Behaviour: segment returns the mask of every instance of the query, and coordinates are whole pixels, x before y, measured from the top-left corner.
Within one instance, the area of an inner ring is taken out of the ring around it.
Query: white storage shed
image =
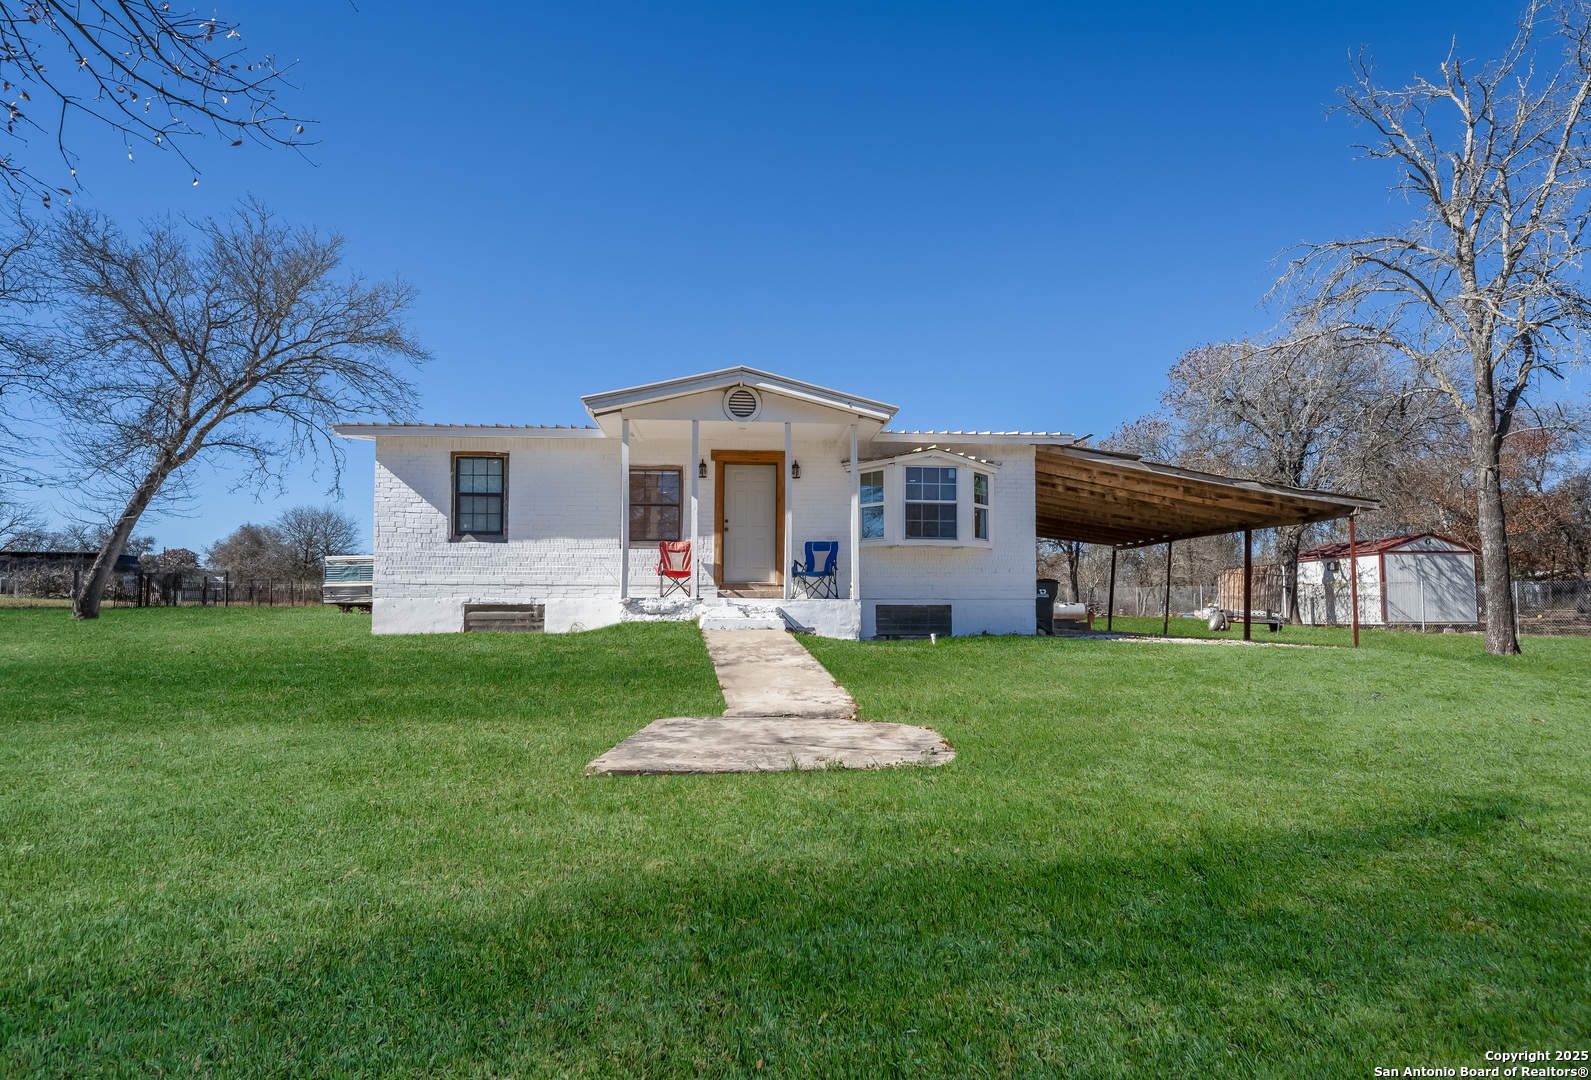
[[[1360,624],[1367,625],[1470,626],[1479,623],[1475,550],[1462,542],[1430,532],[1389,537],[1357,544],[1354,554],[1357,567]],[[1298,568],[1299,611],[1303,624],[1345,624],[1351,621],[1348,543],[1333,543],[1300,554]]]

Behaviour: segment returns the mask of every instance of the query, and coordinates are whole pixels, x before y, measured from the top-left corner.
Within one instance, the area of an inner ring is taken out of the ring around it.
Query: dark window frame
[[[686,493],[683,467],[671,465],[632,465],[627,480],[632,485],[629,491],[633,492],[633,478],[636,473],[655,473],[672,472],[676,474],[678,496],[676,502],[638,502],[631,498],[628,505],[632,514],[629,539],[633,543],[651,543],[679,541],[685,539],[684,511],[686,503]],[[678,512],[675,536],[642,536],[637,533],[634,523],[633,510],[638,506],[672,507]]]
[[[451,495],[450,536],[455,540],[481,539],[494,540],[506,539],[508,519],[510,466],[508,453],[492,452],[454,452],[450,457],[450,483]],[[502,461],[502,491],[498,493],[461,493],[459,489],[459,463],[461,459],[496,459]],[[499,516],[500,528],[496,532],[460,529],[460,494],[496,494],[499,500]]]

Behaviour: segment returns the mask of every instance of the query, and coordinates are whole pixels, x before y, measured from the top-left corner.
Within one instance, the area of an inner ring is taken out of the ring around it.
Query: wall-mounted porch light
[[[798,461],[792,461],[791,474],[792,479],[799,480],[801,477],[801,468]]]
[[[704,479],[707,477],[708,473],[707,466],[704,459],[700,459],[698,466],[698,477]]]

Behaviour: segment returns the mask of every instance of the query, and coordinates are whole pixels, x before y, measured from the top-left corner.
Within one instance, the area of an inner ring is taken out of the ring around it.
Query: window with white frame
[[[983,548],[992,546],[991,511],[993,474],[999,470],[1000,462],[983,460],[930,447],[896,457],[865,462],[859,478],[862,540],[870,546],[914,545]]]
[[[861,538],[866,539],[882,539],[884,535],[884,470],[875,470],[861,473],[860,488]]]
[[[957,467],[907,466],[905,470],[904,499],[904,536],[908,539],[957,539]]]

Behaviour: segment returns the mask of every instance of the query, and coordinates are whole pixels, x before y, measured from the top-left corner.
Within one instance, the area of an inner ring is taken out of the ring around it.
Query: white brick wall
[[[619,573],[620,446],[617,439],[452,439],[441,437],[386,437],[377,439],[375,497],[375,594],[380,608],[396,611],[403,601],[440,601],[462,621],[462,604],[616,598]],[[992,548],[867,547],[862,552],[863,637],[871,635],[873,603],[953,603],[956,633],[1032,633],[1034,570],[1033,450],[1023,446],[958,446],[954,448],[1003,463],[992,488]],[[846,452],[832,441],[798,442],[792,448],[804,475],[793,484],[794,552],[799,559],[805,540],[840,540],[840,595],[848,595],[851,571],[848,544],[851,477],[841,464]],[[451,455],[455,451],[508,453],[507,537],[502,542],[450,540]],[[689,532],[688,489],[695,471],[688,440],[668,441],[640,438],[631,443],[631,466],[678,466],[685,470],[685,534]],[[700,486],[701,558],[704,574],[712,561],[714,503],[712,449],[781,449],[771,439],[747,439],[701,446],[710,467]],[[656,593],[656,544],[635,543],[630,557],[630,592],[638,596]],[[890,456],[901,451],[897,445],[861,456]]]
[[[863,638],[874,635],[874,609],[877,604],[952,604],[953,628],[956,635],[1035,632],[1036,539],[1035,526],[1035,454],[1032,446],[940,444],[956,451],[999,463],[1000,469],[991,476],[990,547],[862,546]],[[873,456],[892,456],[908,449],[895,444],[887,449],[880,447]]]

